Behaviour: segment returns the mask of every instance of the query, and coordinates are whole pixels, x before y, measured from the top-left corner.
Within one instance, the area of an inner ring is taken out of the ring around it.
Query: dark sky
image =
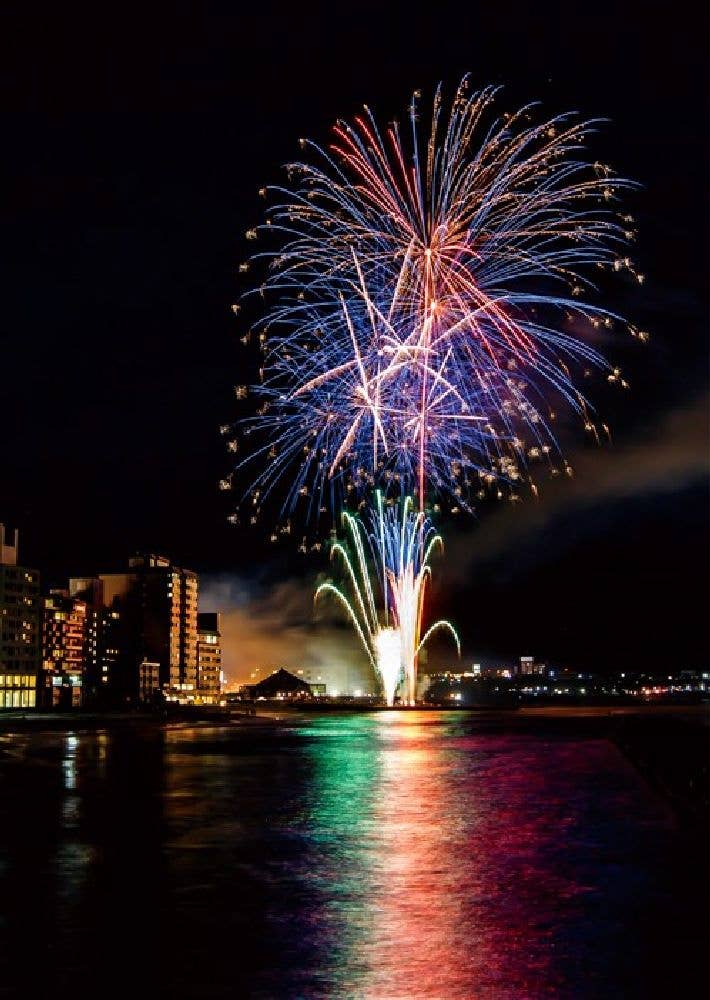
[[[364,101],[386,119],[402,111],[413,88],[429,93],[440,78],[452,88],[466,70],[477,84],[504,83],[509,106],[539,98],[551,113],[570,109],[611,119],[593,152],[644,186],[631,200],[641,228],[637,257],[648,279],[641,293],[611,302],[653,335],[645,349],[619,348],[633,387],[627,400],[609,403],[619,454],[607,452],[572,497],[552,497],[543,527],[526,512],[520,526],[486,511],[450,536],[469,555],[441,585],[438,607],[463,623],[467,648],[494,656],[533,648],[547,658],[583,663],[702,664],[707,652],[707,489],[703,466],[707,379],[707,24],[700,3],[441,3],[296,4],[286,6],[261,4],[77,5],[10,3],[2,11],[2,234],[4,254],[0,368],[0,520],[21,526],[23,557],[56,583],[69,573],[117,568],[137,546],[163,550],[184,564],[208,573],[253,574],[264,542],[227,525],[228,506],[216,483],[230,466],[217,428],[234,417],[233,385],[244,379],[238,324],[229,308],[241,289],[235,269],[248,250],[243,233],[260,218],[259,186],[280,179],[279,165],[296,155],[299,135],[323,139],[335,117],[352,115]],[[296,553],[284,550],[270,566],[278,572],[295,568]],[[616,477],[609,489],[598,488],[597,475]]]

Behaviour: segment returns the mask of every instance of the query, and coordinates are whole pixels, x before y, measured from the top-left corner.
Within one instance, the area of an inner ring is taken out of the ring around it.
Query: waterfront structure
[[[244,685],[243,692],[255,700],[264,699],[271,699],[286,700],[308,698],[312,696],[311,686],[307,683],[285,669],[281,668],[274,671],[262,681],[254,685]]]
[[[203,704],[220,704],[222,687],[223,682],[221,648],[221,615],[217,613],[200,613],[197,617],[197,674],[196,697]]]
[[[161,690],[181,696],[195,691],[197,684],[197,616],[199,583],[197,573],[172,565],[169,559],[160,555],[146,554],[133,556],[129,561],[129,573],[101,577],[105,590],[124,602],[134,623],[133,639],[140,644],[140,660],[145,659],[159,664],[159,680]]]
[[[160,663],[143,659],[139,665],[138,674],[138,681],[137,700],[140,704],[145,705],[153,704],[157,699],[159,695],[160,683]]]
[[[42,599],[42,665],[38,695],[38,704],[45,708],[79,708],[83,703],[83,693],[88,671],[95,649],[94,617],[86,601],[75,597],[71,597],[68,591],[51,590],[49,595]]]
[[[197,684],[197,616],[199,581],[196,573],[173,565],[166,556],[147,553],[131,557],[126,572],[101,574],[91,578],[73,578],[70,582],[70,593],[91,598],[97,618],[97,645],[94,670],[99,701],[117,704],[144,702],[154,698],[158,690],[171,700],[194,701]],[[157,664],[157,682],[152,692],[147,688],[155,682],[154,664]]]
[[[0,708],[32,708],[36,707],[37,685],[40,662],[40,576],[39,571],[18,565],[19,533],[17,529],[11,534],[4,524],[0,523]]]

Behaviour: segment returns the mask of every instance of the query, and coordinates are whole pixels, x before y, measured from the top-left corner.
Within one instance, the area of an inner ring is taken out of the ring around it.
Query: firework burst
[[[337,506],[344,496],[376,488],[415,493],[421,510],[427,492],[464,508],[489,485],[507,484],[513,497],[525,478],[528,460],[541,457],[564,468],[551,425],[556,407],[568,407],[593,429],[588,402],[579,387],[583,373],[608,365],[590,342],[594,326],[615,324],[619,318],[592,302],[597,271],[633,268],[622,248],[633,235],[631,221],[615,211],[619,192],[630,184],[585,156],[584,145],[597,124],[565,115],[533,122],[538,110],[530,105],[511,115],[495,113],[495,87],[471,93],[465,78],[448,109],[437,90],[429,129],[420,125],[419,94],[414,94],[405,131],[395,122],[381,132],[368,108],[351,123],[338,122],[327,150],[301,140],[312,161],[289,164],[290,187],[264,190],[275,197],[264,223],[248,235],[268,239],[269,247],[253,259],[266,265],[266,279],[256,291],[270,304],[254,331],[264,350],[261,384],[253,388],[259,410],[241,426],[250,439],[243,464],[257,468],[249,494],[254,513],[281,483],[283,511],[290,511],[301,496],[312,515]]]

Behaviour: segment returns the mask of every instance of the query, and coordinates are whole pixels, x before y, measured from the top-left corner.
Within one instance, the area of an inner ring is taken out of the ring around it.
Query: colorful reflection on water
[[[702,945],[687,904],[694,877],[671,814],[608,741],[504,732],[467,713],[382,712],[364,715],[294,717],[278,726],[150,729],[144,731],[31,735],[3,742],[0,763],[0,914],[4,928],[0,974],[7,985],[31,953],[25,929],[33,926],[35,995],[82,995],[100,976],[118,991],[140,988],[178,997],[483,998],[654,997],[661,988],[691,997],[693,963]]]

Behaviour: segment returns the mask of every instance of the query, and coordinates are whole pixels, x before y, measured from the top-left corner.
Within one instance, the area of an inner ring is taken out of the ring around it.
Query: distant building
[[[145,705],[149,705],[154,703],[159,694],[160,686],[160,664],[145,659],[139,664],[138,679],[138,688],[137,699],[140,704]]]
[[[518,697],[515,685],[511,683],[511,672],[509,668],[488,668],[486,672],[476,673],[469,671],[455,673],[451,672],[432,674],[430,686],[424,694],[424,700],[429,703],[459,708],[511,708],[517,705]]]
[[[132,644],[124,622],[124,613],[116,601],[109,608],[100,607],[96,614],[96,645],[95,668],[92,672],[93,685],[92,692],[100,703],[116,702],[121,695],[130,695],[131,684],[126,682],[126,676],[131,677],[133,660],[131,653]]]
[[[321,673],[315,673],[314,668],[308,667],[296,670],[296,676],[303,680],[312,687],[315,685],[324,684],[326,683]]]
[[[197,621],[197,697],[203,704],[220,704],[222,689],[221,622],[220,613],[199,613]]]
[[[147,678],[143,664],[158,664],[158,688],[167,697],[187,701],[194,700],[197,686],[197,613],[199,581],[196,573],[173,565],[165,556],[146,554],[130,558],[127,572],[103,574],[93,578],[72,578],[69,593],[91,599],[96,615],[96,651],[93,672],[98,700],[118,704],[135,703],[145,700]]]
[[[40,579],[38,571],[17,565],[19,531],[10,532],[0,522],[0,708],[35,708],[37,698],[37,683],[40,665]]]
[[[311,686],[300,678],[282,668],[275,671],[258,684],[245,686],[244,693],[255,699],[289,699],[311,697]]]
[[[85,600],[69,596],[68,591],[53,590],[42,601],[42,660],[41,681],[38,693],[38,703],[45,708],[79,708],[83,702],[83,690],[92,656],[92,613]]]
[[[535,658],[531,656],[521,656],[520,658],[519,675],[526,676],[534,675],[541,676],[545,675],[546,669],[545,664],[536,662]]]

